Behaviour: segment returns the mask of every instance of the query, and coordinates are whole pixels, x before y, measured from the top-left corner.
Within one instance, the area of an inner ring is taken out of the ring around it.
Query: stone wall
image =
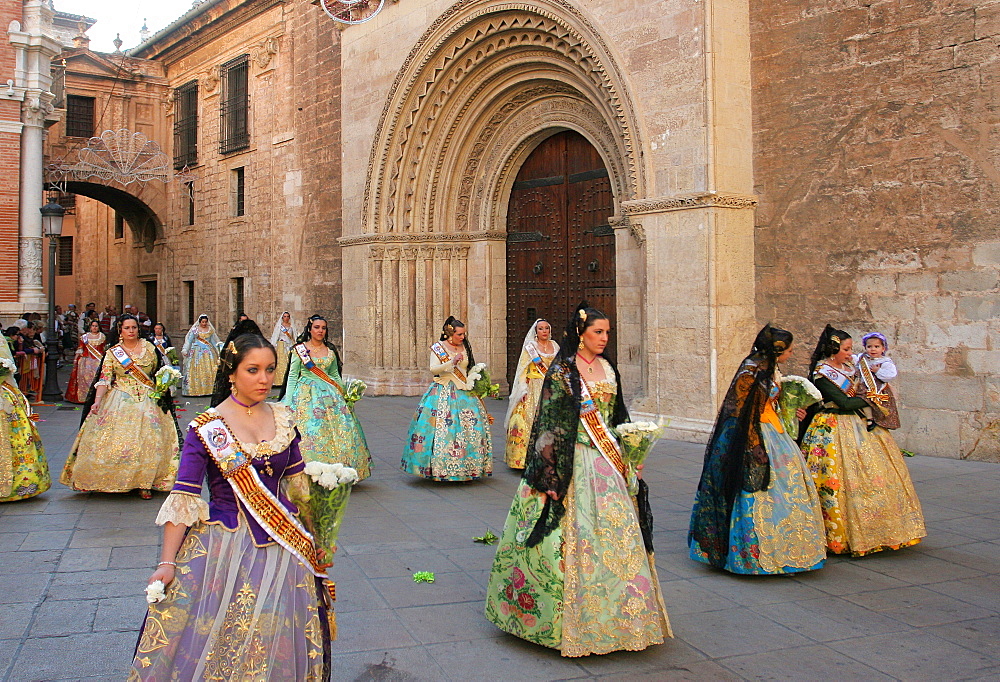
[[[821,327],[828,321],[857,335],[874,329],[886,333],[901,374],[898,380],[903,426],[896,434],[902,446],[921,454],[1000,460],[1000,229],[1000,123],[996,85],[1000,76],[1000,3],[964,1],[941,3],[909,0],[790,3],[766,0],[752,4],[752,28],[755,185],[760,199],[756,225],[758,320],[789,326],[801,341],[796,370],[802,370]]]
[[[192,9],[174,28],[134,51],[140,62],[161,69],[165,87],[152,103],[142,98],[121,109],[123,127],[142,130],[142,111],[154,116],[148,134],[173,158],[174,89],[193,81],[198,81],[198,159],[179,177],[123,188],[131,196],[141,200],[150,192],[161,193],[151,204],[161,225],[155,239],[146,240],[133,224],[121,240],[114,240],[114,201],[98,188],[92,194],[110,203],[83,201],[79,211],[80,233],[77,239],[78,299],[113,304],[115,286],[124,286],[124,299],[141,303],[144,281],[158,281],[159,316],[173,333],[187,329],[191,314],[209,313],[221,334],[230,329],[236,310],[234,278],[243,278],[245,311],[268,333],[281,312],[288,309],[301,327],[308,315],[321,312],[331,320],[331,339],[341,342],[340,210],[339,34],[320,9],[306,1],[256,0],[222,0]],[[242,55],[249,55],[249,148],[235,153],[220,153],[221,64]],[[68,85],[75,94],[99,94],[116,81],[73,64],[116,57],[79,50],[72,58]],[[235,171],[244,168],[245,214],[234,215]],[[52,157],[73,149],[57,128],[49,144]],[[195,223],[189,225],[186,181],[193,182]],[[189,311],[187,282],[194,283],[194,306]]]

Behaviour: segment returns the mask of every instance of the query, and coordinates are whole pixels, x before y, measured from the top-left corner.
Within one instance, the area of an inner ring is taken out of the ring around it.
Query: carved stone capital
[[[367,244],[403,244],[448,242],[463,243],[478,241],[506,241],[506,231],[481,231],[479,232],[449,233],[372,233],[338,238],[338,242],[343,246],[349,246]]]

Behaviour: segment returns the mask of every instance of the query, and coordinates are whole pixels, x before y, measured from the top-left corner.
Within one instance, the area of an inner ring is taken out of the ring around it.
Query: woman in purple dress
[[[317,559],[311,535],[298,519],[298,505],[308,499],[308,487],[292,410],[281,404],[264,402],[273,383],[276,359],[273,346],[261,336],[246,334],[227,344],[223,350],[210,409],[198,416],[188,429],[175,486],[160,511],[156,523],[165,526],[161,560],[149,583],[163,582],[166,597],[150,606],[136,649],[129,680],[206,679],[328,680],[331,632],[336,633],[332,606],[333,586]],[[207,479],[210,501],[206,504],[199,494]]]

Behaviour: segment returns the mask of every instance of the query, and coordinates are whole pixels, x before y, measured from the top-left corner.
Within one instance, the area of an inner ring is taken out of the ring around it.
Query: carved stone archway
[[[368,283],[364,296],[373,321],[372,337],[346,350],[374,383],[374,392],[415,393],[424,389],[427,357],[424,351],[448,313],[467,319],[478,356],[491,363],[500,377],[505,359],[505,219],[510,188],[520,165],[540,141],[560,130],[575,130],[588,139],[600,153],[609,172],[616,204],[645,196],[646,171],[640,159],[637,121],[623,75],[602,36],[579,10],[566,1],[502,2],[495,0],[461,0],[433,22],[413,48],[390,88],[375,137],[365,187],[360,234],[343,237],[345,277]]]

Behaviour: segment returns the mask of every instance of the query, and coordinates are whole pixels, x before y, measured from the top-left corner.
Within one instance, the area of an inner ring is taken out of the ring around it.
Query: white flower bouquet
[[[628,471],[628,478],[627,482],[630,494],[635,495],[638,491],[638,478],[637,474],[638,466],[642,465],[650,450],[663,433],[662,427],[654,422],[646,421],[642,422],[629,422],[621,424],[613,429],[618,436],[620,444]]]
[[[166,596],[164,583],[160,580],[156,580],[149,584],[145,589],[146,599],[148,604],[154,604],[164,600]]]
[[[9,375],[14,375],[17,371],[16,363],[10,359],[5,357],[0,359],[0,379],[1,379]],[[6,341],[0,340],[1,343]]]
[[[150,395],[151,399],[158,400],[168,393],[171,388],[179,384],[182,378],[182,374],[177,370],[169,366],[165,365],[158,370],[154,377],[154,387]]]
[[[175,347],[172,346],[165,349],[164,353],[169,363],[176,366],[180,364],[180,357],[178,352]]]
[[[468,378],[473,385],[471,391],[475,396],[481,399],[487,397],[499,399],[499,384],[493,384],[488,370],[484,363],[477,363],[470,371]]]
[[[305,473],[310,477],[310,493],[309,510],[313,528],[312,529],[320,563],[325,566],[332,566],[336,545],[336,541],[345,513],[352,487],[359,479],[357,470],[339,463],[330,464],[318,462],[310,462],[305,465]]]
[[[363,381],[359,379],[348,379],[345,384],[344,389],[344,398],[350,408],[362,398],[364,393],[367,388],[367,384]]]
[[[780,392],[778,399],[778,415],[786,433],[794,440],[798,438],[799,421],[796,415],[797,409],[803,409],[822,400],[822,396],[818,389],[807,379],[801,376],[794,375],[782,376],[779,384]]]

